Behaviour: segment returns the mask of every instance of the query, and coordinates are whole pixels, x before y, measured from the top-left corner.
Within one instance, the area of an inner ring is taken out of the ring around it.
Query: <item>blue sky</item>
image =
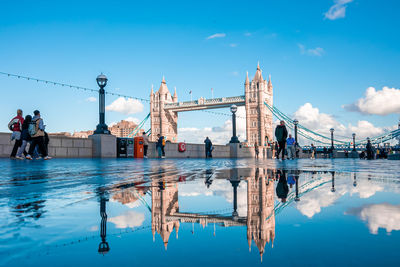
[[[283,1],[171,1],[112,1],[16,1],[2,3],[0,14],[0,71],[18,74],[95,88],[95,78],[101,71],[109,77],[107,90],[145,98],[149,97],[151,83],[158,90],[163,74],[171,92],[176,85],[179,100],[190,100],[189,90],[193,90],[193,98],[211,97],[210,88],[214,88],[214,97],[240,95],[244,93],[243,86],[246,70],[252,78],[259,60],[265,78],[271,73],[274,90],[274,104],[286,114],[295,114],[301,106],[308,102],[321,113],[327,114],[347,127],[349,123],[354,126],[360,121],[368,121],[376,127],[392,126],[397,124],[400,108],[393,102],[384,115],[364,114],[379,109],[374,102],[361,112],[347,111],[342,105],[354,103],[365,94],[367,87],[373,87],[379,92],[385,86],[393,88],[391,100],[398,100],[400,84],[398,73],[400,66],[400,21],[396,18],[400,4],[396,1],[373,1],[351,0]],[[18,107],[30,112],[40,109],[50,132],[94,129],[98,119],[97,102],[87,102],[87,98],[95,94],[0,76],[2,115],[0,119],[0,131],[7,131],[7,123]],[[179,127],[193,127],[202,128],[222,125],[228,117],[211,115],[203,112],[180,113]],[[128,115],[115,112],[107,112],[106,117],[108,124],[131,116],[142,120],[149,111],[148,103],[144,103],[143,112]],[[111,104],[116,98],[107,96],[106,103]],[[219,34],[217,38],[206,39],[215,34]]]

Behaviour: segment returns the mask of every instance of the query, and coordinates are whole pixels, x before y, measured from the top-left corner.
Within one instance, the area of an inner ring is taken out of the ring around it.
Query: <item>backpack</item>
[[[14,125],[20,122],[19,121],[17,118],[15,118],[13,119],[9,122],[8,127],[10,131],[14,131]]]
[[[35,135],[37,132],[36,126],[37,120],[30,122],[28,128],[28,132],[31,137]]]
[[[166,145],[166,141],[164,137],[162,140],[162,145],[165,146]]]

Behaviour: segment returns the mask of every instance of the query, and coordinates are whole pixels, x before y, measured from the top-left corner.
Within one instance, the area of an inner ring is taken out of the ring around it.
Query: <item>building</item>
[[[110,130],[111,134],[117,137],[127,137],[136,129],[138,125],[135,123],[131,121],[121,120],[121,121],[117,123],[112,126],[109,126],[108,129]],[[137,131],[136,130],[136,135],[140,134],[145,130],[141,129]]]
[[[273,139],[273,120],[272,113],[263,102],[265,102],[272,107],[273,105],[273,89],[270,76],[268,81],[263,79],[262,72],[258,63],[255,76],[250,83],[247,72],[245,83],[245,92],[246,126],[246,135],[248,143],[252,145],[256,142],[260,145],[263,145],[267,142],[271,142]]]
[[[177,142],[177,127],[178,113],[173,111],[165,110],[163,106],[167,103],[177,103],[178,101],[176,90],[174,91],[174,95],[172,96],[168,89],[164,76],[159,89],[155,94],[152,87],[150,96],[151,124],[152,133],[150,137],[150,141],[157,141],[157,135],[159,134],[165,136],[166,140],[170,141],[174,143]]]
[[[74,132],[72,135],[72,137],[79,138],[87,138],[91,135],[93,135],[94,131],[92,130],[88,130],[90,131],[84,131]]]

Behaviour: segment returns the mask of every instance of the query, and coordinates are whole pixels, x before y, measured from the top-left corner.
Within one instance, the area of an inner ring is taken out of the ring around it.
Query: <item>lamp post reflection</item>
[[[237,220],[238,218],[237,205],[237,189],[239,185],[240,181],[240,179],[238,175],[238,169],[232,169],[231,171],[231,175],[230,182],[233,188],[233,209],[232,216],[234,220]]]
[[[295,176],[295,195],[296,193],[295,200],[296,202],[300,201],[299,192],[299,176],[297,173]]]
[[[100,233],[101,241],[98,248],[98,252],[103,255],[109,252],[110,248],[108,242],[106,241],[107,229],[107,218],[106,207],[106,203],[108,199],[106,194],[104,190],[100,191],[100,212],[101,220],[100,229]]]
[[[354,173],[354,177],[353,186],[356,187],[357,186],[356,173]]]
[[[331,192],[335,192],[336,191],[335,186],[335,172],[332,171],[331,173],[332,177],[332,183]]]

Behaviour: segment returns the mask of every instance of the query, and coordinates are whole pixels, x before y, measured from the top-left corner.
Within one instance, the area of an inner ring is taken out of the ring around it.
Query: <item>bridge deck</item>
[[[245,105],[245,96],[236,96],[234,97],[228,97],[208,99],[202,98],[193,101],[189,101],[174,103],[169,103],[165,104],[164,109],[166,110],[178,112],[187,111],[209,109],[224,108],[229,107],[234,104],[238,106],[242,106]]]

